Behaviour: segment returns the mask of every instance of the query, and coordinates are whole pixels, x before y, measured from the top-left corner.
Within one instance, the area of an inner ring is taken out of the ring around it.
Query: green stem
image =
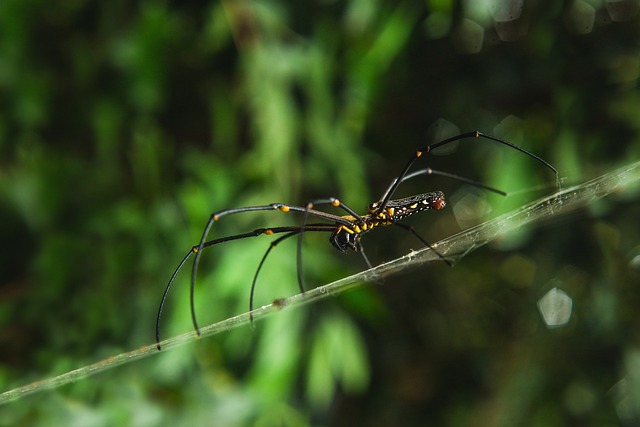
[[[440,254],[452,261],[457,261],[470,252],[495,239],[527,224],[566,214],[571,211],[583,207],[612,193],[619,193],[631,190],[634,184],[640,180],[640,161],[618,169],[593,180],[561,191],[457,234],[434,245]],[[410,267],[414,267],[429,262],[441,260],[437,254],[428,248],[411,253],[376,267],[300,294],[273,303],[256,309],[251,313],[254,320],[258,320],[285,308],[293,308],[338,294],[366,282],[377,281]],[[47,379],[35,382],[0,394],[0,405],[40,391],[53,389],[85,378],[94,374],[159,353],[154,343],[139,349],[111,357],[99,362]],[[200,329],[202,338],[216,334],[240,326],[248,325],[250,321],[250,313],[245,313]],[[196,332],[189,332],[161,342],[162,352],[198,340]]]

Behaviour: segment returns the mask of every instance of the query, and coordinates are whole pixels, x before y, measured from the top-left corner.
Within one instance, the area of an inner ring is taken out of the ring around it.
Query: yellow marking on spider
[[[340,226],[340,227],[337,232],[338,233],[343,230],[347,231],[347,233],[352,234],[356,233],[351,229],[345,226]]]

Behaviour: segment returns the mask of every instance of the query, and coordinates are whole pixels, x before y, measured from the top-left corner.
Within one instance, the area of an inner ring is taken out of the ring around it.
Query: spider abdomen
[[[440,190],[435,192],[426,193],[395,200],[389,200],[385,208],[381,211],[379,211],[380,202],[372,203],[368,208],[368,213],[379,219],[393,222],[398,221],[415,213],[427,210],[440,210],[446,206],[444,195]]]

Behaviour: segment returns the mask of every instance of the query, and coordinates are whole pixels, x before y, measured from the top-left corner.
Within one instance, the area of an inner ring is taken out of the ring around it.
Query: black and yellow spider
[[[505,195],[502,191],[459,176],[427,168],[408,173],[412,166],[418,158],[429,153],[434,149],[465,138],[487,138],[521,152],[543,164],[557,175],[557,171],[550,163],[535,155],[506,141],[477,131],[458,135],[417,149],[413,154],[401,172],[377,201],[369,205],[365,214],[360,214],[333,197],[311,201],[304,206],[294,206],[282,203],[273,203],[265,205],[234,208],[212,213],[205,227],[199,243],[191,248],[175,270],[166,287],[160,303],[156,321],[156,341],[159,349],[160,336],[159,325],[162,312],[167,295],[177,275],[191,255],[196,254],[192,269],[190,293],[191,316],[195,330],[199,334],[194,305],[194,295],[196,272],[203,249],[225,242],[263,235],[283,234],[271,243],[260,262],[253,279],[250,295],[250,311],[253,307],[253,296],[258,275],[270,251],[283,240],[298,235],[297,266],[298,284],[301,292],[304,292],[301,263],[302,234],[308,232],[323,232],[330,233],[329,241],[338,251],[345,252],[350,250],[361,253],[368,267],[372,267],[362,247],[361,236],[379,226],[393,225],[403,228],[415,236],[426,246],[433,249],[412,227],[398,222],[415,213],[427,210],[440,210],[446,206],[444,194],[440,191],[426,193],[400,199],[391,199],[401,183],[417,176],[436,174],[451,177],[500,194]],[[260,228],[248,232],[223,237],[207,241],[207,237],[214,223],[225,216],[249,212],[277,210],[281,212],[297,212],[303,215],[300,225]],[[344,210],[347,214],[341,216],[314,209],[322,205],[330,205]],[[308,217],[314,217],[329,222],[319,223],[307,223]],[[443,261],[450,264],[444,257],[438,254]]]

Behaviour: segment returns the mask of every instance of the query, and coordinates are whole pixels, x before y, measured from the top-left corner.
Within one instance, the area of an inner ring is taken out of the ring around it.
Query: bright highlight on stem
[[[441,255],[452,261],[457,261],[472,251],[495,239],[527,224],[566,214],[576,209],[583,207],[612,193],[620,193],[631,190],[635,185],[637,191],[640,178],[640,161],[618,169],[593,180],[564,190],[526,205],[516,210],[466,230],[433,245]],[[296,307],[342,293],[346,290],[364,283],[385,278],[405,269],[433,261],[441,261],[440,256],[428,248],[424,248],[373,268],[291,297],[277,300],[273,303],[200,329],[203,338],[240,326],[249,325],[251,314],[255,321],[270,315],[282,309]],[[97,373],[159,353],[154,343],[139,349],[117,355],[87,366],[47,379],[35,382],[0,394],[0,404],[4,404],[40,391],[53,389],[80,380]],[[195,341],[198,336],[192,331],[160,342],[164,351]]]

